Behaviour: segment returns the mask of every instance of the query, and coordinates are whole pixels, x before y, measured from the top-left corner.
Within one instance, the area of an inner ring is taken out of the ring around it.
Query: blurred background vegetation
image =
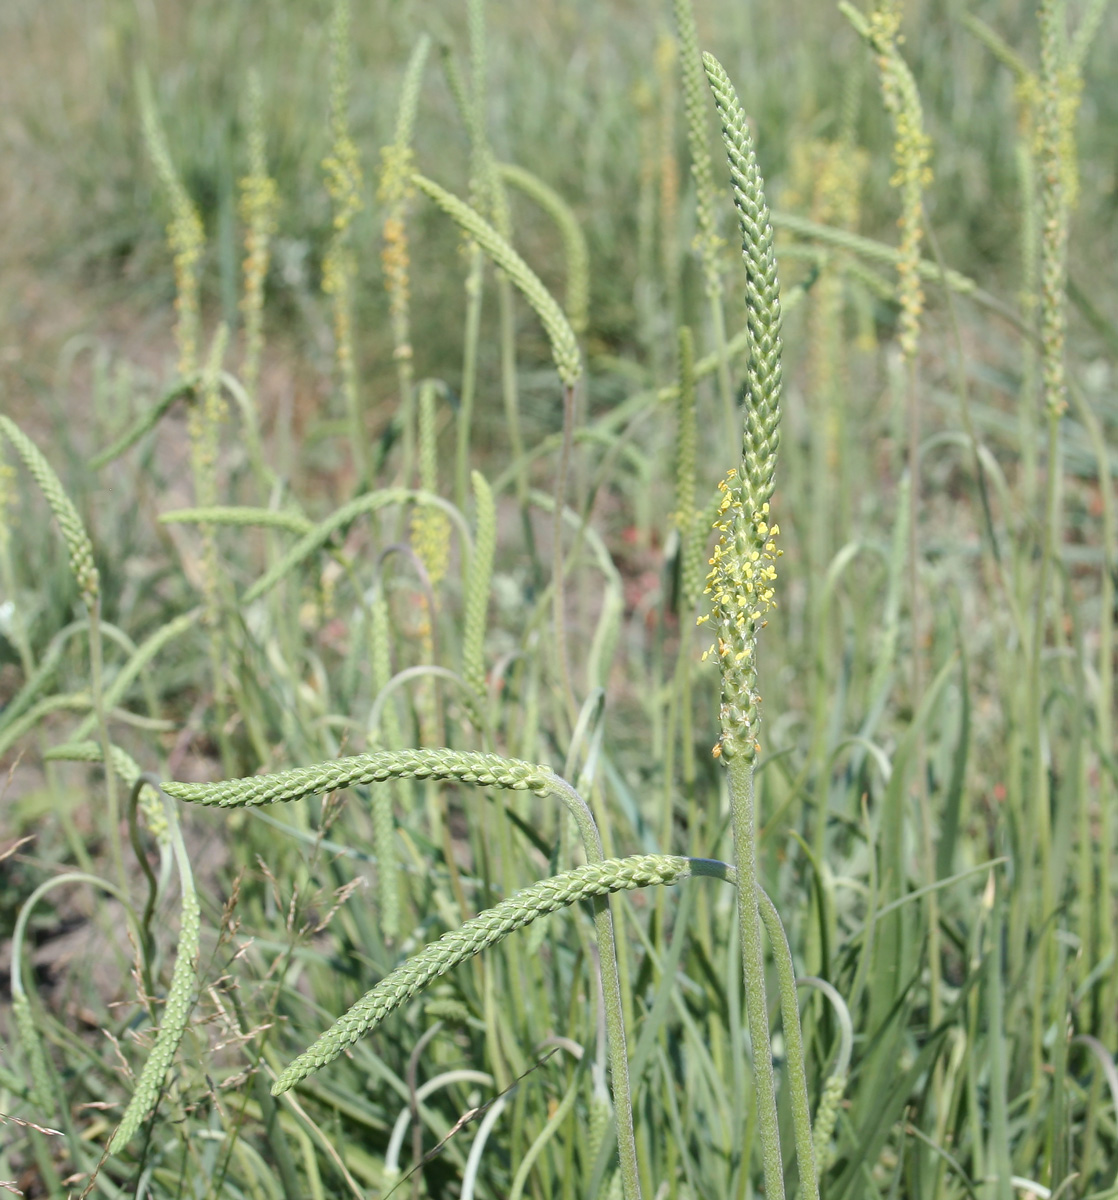
[[[328,148],[328,10],[324,4],[172,4],[93,1],[43,6],[12,0],[3,7],[3,147],[8,178],[3,197],[4,323],[25,357],[78,332],[102,337],[105,306],[150,320],[149,341],[172,298],[163,239],[164,214],[141,139],[134,83],[137,66],[149,70],[175,162],[205,222],[210,241],[205,279],[209,311],[235,324],[240,251],[236,217],[236,181],[246,169],[246,70],[253,65],[264,71],[269,163],[281,197],[279,244],[271,278],[273,318],[294,329],[300,285],[313,294],[330,216],[319,165]],[[534,171],[574,205],[591,243],[594,295],[591,349],[632,350],[641,140],[633,115],[657,97],[656,39],[673,31],[669,6],[544,3],[491,14],[489,123],[496,155]],[[711,4],[697,12],[701,45],[716,47],[759,130],[761,163],[775,208],[789,190],[803,194],[804,180],[794,178],[795,148],[838,133],[846,90],[857,87],[857,142],[871,153],[860,201],[859,231],[889,240],[897,211],[890,187],[889,130],[871,60],[845,18],[830,4],[793,2],[776,7]],[[936,155],[927,213],[947,261],[1011,295],[1019,274],[1020,208],[1014,152],[1014,78],[961,23],[964,5],[921,1],[907,6],[904,46],[918,82]],[[391,140],[397,91],[407,55],[421,31],[463,45],[465,14],[456,5],[384,4],[354,16],[352,129],[363,152],[371,202],[378,148]],[[1118,206],[1118,102],[1108,68],[1116,17],[1111,8],[1087,60],[1079,134],[1082,192],[1072,240],[1072,277],[1102,311],[1113,311],[1110,274],[1096,252]],[[432,69],[425,84],[417,148],[420,164],[450,180],[464,171],[469,146],[444,80]],[[368,370],[390,376],[384,349],[386,303],[377,270],[378,207],[369,202],[357,223],[361,254],[362,356]],[[429,343],[448,373],[459,360],[453,295],[438,272],[416,270],[416,319],[440,331]],[[1028,5],[1005,3],[972,9],[1034,68],[1037,60],[1035,20]],[[424,211],[419,260],[438,262],[452,239],[443,222]],[[545,275],[556,254],[544,222],[527,217],[522,239],[544,241],[535,260]],[[677,101],[675,127],[682,189],[688,187],[683,105]],[[685,249],[690,215],[683,203],[677,240]]]

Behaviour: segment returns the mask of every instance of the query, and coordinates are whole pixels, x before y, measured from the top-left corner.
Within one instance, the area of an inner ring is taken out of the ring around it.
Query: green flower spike
[[[220,807],[252,806],[291,801],[356,785],[383,782],[393,778],[454,779],[463,782],[547,794],[555,779],[546,768],[490,754],[429,749],[378,751],[305,768],[297,768],[273,775],[257,776],[210,784],[171,782],[162,785],[166,795],[185,801]]]
[[[271,1089],[274,1095],[281,1094],[332,1061],[435,978],[544,915],[592,897],[642,887],[672,884],[691,874],[691,860],[673,856],[650,855],[592,863],[532,885],[487,910],[418,952],[377,984],[310,1047],[284,1070]]]
[[[717,652],[722,672],[721,735],[714,754],[728,762],[740,753],[751,762],[760,750],[755,733],[759,719],[755,656],[756,638],[768,611],[775,605],[774,593],[777,525],[769,523],[769,500],[773,491],[779,436],[781,380],[781,314],[772,227],[750,134],[734,88],[717,60],[707,53],[703,60],[720,115],[742,235],[746,278],[747,323],[752,353],[746,377],[745,418],[741,464],[720,485],[723,494],[715,527],[721,536],[711,558],[706,593],[712,597],[712,612],[699,623],[711,621],[716,641],[705,657]]]

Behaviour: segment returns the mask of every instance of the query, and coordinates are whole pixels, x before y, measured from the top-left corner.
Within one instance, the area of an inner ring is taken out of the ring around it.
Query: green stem
[[[402,484],[406,487],[412,486],[416,467],[415,440],[416,415],[415,411],[413,377],[414,373],[410,345],[398,343],[396,350],[399,397],[399,410],[401,414],[402,460]]]
[[[924,696],[923,619],[920,585],[920,556],[919,523],[921,490],[920,415],[917,362],[912,354],[906,360],[908,424],[908,464],[912,483],[908,518],[909,554],[908,558],[909,594],[912,628],[912,712],[917,712]],[[915,747],[917,800],[920,817],[925,883],[930,885],[936,882],[936,847],[925,763],[925,740],[921,729],[917,735]],[[937,892],[931,889],[926,897],[929,983],[929,1015],[931,1027],[938,1028],[942,1013],[941,988],[942,971]],[[932,1073],[932,1091],[937,1114],[943,1114],[944,1108],[942,1063],[938,1058]]]
[[[784,1185],[765,983],[758,890],[759,885],[756,856],[756,820],[752,761],[739,753],[729,763],[732,823],[734,839],[734,859],[738,880],[737,900],[739,932],[758,1109],[757,1117],[762,1147],[766,1197],[770,1200],[784,1200]]]
[[[1011,1169],[1009,1142],[1008,1069],[1006,1055],[1006,1036],[1003,1022],[1005,1014],[1002,974],[1002,952],[1003,904],[994,895],[991,882],[988,901],[994,908],[990,923],[987,956],[987,996],[990,1050],[989,1086],[990,1096],[990,1164],[995,1182],[988,1194],[991,1200],[1012,1200]]]
[[[516,309],[513,284],[506,274],[498,272],[497,280],[500,327],[500,348],[502,389],[507,429],[518,503],[527,546],[537,584],[542,587],[542,571],[538,558],[533,530],[529,513],[528,488],[528,471],[529,461],[525,453],[520,421],[515,334]]]
[[[568,712],[572,725],[578,720],[578,706],[571,677],[567,649],[565,608],[564,565],[562,542],[562,527],[566,496],[573,435],[574,411],[574,386],[567,383],[564,387],[563,414],[563,439],[557,474],[553,530],[553,567],[552,590],[555,648],[560,678]]]
[[[463,373],[457,431],[455,489],[456,506],[465,512],[469,493],[469,449],[473,407],[476,389],[477,359],[483,286],[483,274],[484,262],[481,248],[475,245],[472,250],[471,264],[466,284],[467,304]]]
[[[92,697],[105,769],[104,773],[107,799],[110,847],[114,865],[121,888],[127,895],[128,879],[125,869],[120,824],[120,808],[116,777],[111,765],[112,757],[103,690],[103,657],[100,624],[100,598],[95,598],[89,608],[89,635]]]
[[[1022,317],[1030,331],[1035,329],[1039,298],[1039,216],[1036,185],[1036,162],[1028,144],[1023,140],[1017,145],[1015,161],[1018,179],[1021,220],[1020,244],[1022,277],[1020,295]],[[1038,468],[1036,410],[1038,353],[1032,339],[1025,337],[1021,344],[1022,381],[1018,401],[1018,425],[1021,459],[1021,479],[1025,512],[1032,513],[1037,498]]]
[[[682,774],[685,795],[689,805],[689,826],[693,838],[698,839],[696,803],[696,766],[694,736],[692,721],[692,677],[691,630],[687,628],[677,667],[679,679],[680,728],[679,733],[681,746]],[[692,614],[684,613],[684,623]]]
[[[1114,741],[1113,710],[1114,677],[1112,668],[1114,651],[1115,572],[1118,561],[1118,522],[1116,518],[1113,482],[1105,431],[1087,399],[1074,384],[1071,391],[1081,418],[1088,430],[1096,458],[1101,506],[1103,559],[1100,574],[1098,652],[1098,682],[1096,717],[1100,752],[1112,757]],[[1114,780],[1105,770],[1100,774],[1098,804],[1100,828],[1099,885],[1102,899],[1098,909],[1099,914],[1110,914],[1113,892],[1112,860]],[[1118,983],[1118,962],[1108,972],[1103,984],[1100,1008],[1102,1019],[1100,1038],[1106,1045],[1112,1045],[1115,1026],[1115,988]],[[1115,957],[1115,931],[1111,920],[1101,919],[1098,926],[1099,942],[1097,953],[1099,961]]]
[[[761,914],[775,959],[778,974],[782,1025],[786,1046],[788,1070],[791,1082],[791,1100],[800,1182],[800,1196],[806,1200],[818,1200],[819,1195],[801,1025],[799,1015],[797,985],[793,960],[787,937],[778,912],[771,899],[761,887],[756,891]]]
[[[1058,431],[1060,414],[1055,406],[1049,406],[1045,518],[1041,560],[1035,598],[1034,625],[1029,670],[1029,702],[1027,735],[1032,757],[1032,835],[1039,852],[1039,865],[1026,858],[1025,869],[1035,879],[1039,870],[1041,911],[1038,915],[1041,943],[1037,949],[1038,969],[1034,973],[1034,1051],[1039,1068],[1043,1057],[1041,1042],[1046,1018],[1041,1000],[1045,981],[1052,977],[1045,968],[1053,943],[1048,917],[1053,910],[1054,900],[1050,867],[1051,845],[1048,780],[1042,756],[1042,662],[1047,624],[1046,609],[1058,533],[1060,470]]]
[[[593,905],[606,1019],[607,1038],[617,1130],[621,1177],[625,1200],[640,1200],[641,1190],[635,1135],[623,1005],[613,922],[608,896],[594,898]],[[552,776],[552,789],[565,803],[576,821],[588,861],[594,863],[603,861],[604,855],[598,828],[586,802],[572,785],[558,776]]]
[[[160,781],[154,776],[144,772],[134,783],[130,792],[128,811],[129,835],[134,853],[148,883],[148,895],[139,929],[138,943],[145,990],[148,996],[156,994],[151,974],[151,965],[154,957],[151,925],[158,893],[158,884],[141,842],[137,818],[137,807],[139,796],[144,786],[150,786],[158,790]]]
[[[364,418],[364,410],[359,396],[356,365],[351,330],[344,338],[349,344],[344,347],[341,356],[341,384],[346,407],[347,419],[350,430],[351,450],[356,480],[355,492],[360,493],[372,484],[366,447],[367,435]],[[352,276],[347,276],[344,288],[336,298],[337,305],[346,309],[345,323],[348,329],[352,324]]]
[[[500,348],[502,388],[510,449],[516,471],[516,488],[518,501],[523,511],[527,505],[527,477],[523,442],[520,428],[515,337],[515,310],[513,285],[505,274],[499,272],[497,282],[498,300],[500,320]]]
[[[919,378],[915,353],[905,355],[908,434],[908,466],[911,482],[908,516],[908,572],[909,598],[912,628],[912,712],[916,712],[922,702],[924,689],[922,612],[920,586],[920,555],[919,526],[921,487]],[[936,851],[924,761],[924,735],[919,731],[915,747],[917,796],[920,816],[926,884],[934,884],[936,875]],[[929,1011],[932,1028],[938,1027],[941,1015],[941,954],[940,950],[937,894],[933,889],[927,896],[929,987]],[[932,1079],[937,1112],[942,1112],[942,1072],[938,1060]]]

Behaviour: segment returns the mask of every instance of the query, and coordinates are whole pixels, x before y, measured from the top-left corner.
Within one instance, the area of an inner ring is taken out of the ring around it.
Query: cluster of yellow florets
[[[1079,188],[1079,176],[1076,139],[1076,124],[1082,99],[1083,79],[1077,67],[1071,66],[1059,71],[1056,81],[1056,108],[1059,130],[1058,136],[1060,168],[1066,203],[1073,209],[1077,206]],[[1044,152],[1041,111],[1044,101],[1041,80],[1037,74],[1030,72],[1018,78],[1015,88],[1018,111],[1019,131],[1035,159],[1039,160]]]
[[[334,298],[334,324],[335,356],[344,387],[348,389],[352,384],[353,358],[352,333],[352,317],[350,309],[350,286],[355,270],[354,256],[346,244],[336,237],[328,248],[323,260],[322,288],[324,293]]]
[[[198,273],[205,244],[202,222],[193,206],[182,191],[181,196],[176,196],[175,215],[167,227],[168,242],[172,251],[176,284],[175,308],[177,315],[176,339],[179,347],[179,372],[185,377],[193,373],[196,365],[199,313],[198,290]]]
[[[332,153],[324,159],[322,165],[326,175],[326,188],[334,204],[334,227],[340,233],[346,233],[353,218],[362,209],[362,195],[363,177],[357,148],[347,132],[338,131],[335,135]]]
[[[815,139],[795,143],[790,151],[791,184],[783,199],[786,208],[802,207],[810,210],[811,219],[819,223],[854,230],[858,224],[860,191],[869,163],[869,156],[865,151],[844,140],[833,141]]]
[[[263,347],[262,316],[264,300],[264,287],[269,264],[271,239],[276,231],[277,185],[264,169],[262,144],[258,149],[253,171],[241,180],[240,212],[246,227],[244,239],[245,256],[243,260],[244,292],[240,307],[245,316],[244,338],[245,348],[243,378],[250,395],[254,395],[258,379],[260,357]]]
[[[726,664],[741,664],[752,658],[757,631],[764,623],[764,617],[775,604],[776,559],[783,553],[774,544],[780,526],[769,523],[769,506],[767,502],[747,514],[739,473],[733,469],[719,486],[723,494],[715,527],[722,535],[709,560],[710,568],[704,593],[712,596],[713,612],[699,618],[700,625],[714,617],[718,628],[717,641],[703,655],[704,662],[714,652]]]
[[[410,259],[404,221],[397,215],[390,215],[384,220],[383,231],[382,266],[386,287],[390,300],[390,311],[394,314],[406,312],[409,298]]]
[[[712,613],[698,619],[701,624],[713,619],[716,627],[716,642],[703,654],[703,660],[717,655],[722,679],[720,714],[721,734],[712,753],[726,763],[739,756],[752,761],[761,751],[756,736],[760,718],[755,653],[758,631],[765,623],[765,616],[775,605],[776,560],[781,554],[774,543],[780,527],[769,522],[769,504],[758,501],[737,471],[730,471],[719,487],[723,494],[715,527],[721,535],[711,558],[705,593],[712,597]]]
[[[377,192],[378,200],[389,209],[398,210],[409,201],[414,194],[415,190],[412,180],[414,169],[414,154],[410,146],[393,143],[381,148],[381,172]]]
[[[276,229],[277,187],[275,180],[266,174],[253,173],[241,179],[241,194],[240,213],[246,225],[244,241],[245,257],[243,264],[245,280],[245,298],[241,307],[247,312],[257,310],[262,304],[263,283],[267,270],[270,239]]]
[[[442,510],[425,506],[416,509],[412,516],[411,525],[412,546],[425,568],[432,587],[436,587],[446,575],[449,563],[451,529],[449,518]]]
[[[406,316],[408,310],[410,261],[405,221],[408,203],[415,190],[411,181],[413,166],[413,153],[408,145],[389,144],[381,149],[382,168],[377,196],[387,208],[383,229],[382,264],[386,288],[390,299],[390,309],[394,318]],[[405,341],[397,346],[397,358],[410,357],[410,348]]]
[[[875,46],[885,43],[899,42],[903,40],[900,30],[902,15],[901,4],[893,0],[885,0],[870,15],[868,24],[871,32],[871,37]]]

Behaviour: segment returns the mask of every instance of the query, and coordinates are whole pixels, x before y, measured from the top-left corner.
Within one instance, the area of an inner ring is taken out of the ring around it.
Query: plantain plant
[[[902,52],[901,5],[840,9],[873,53],[888,117],[901,218],[898,246],[857,232],[873,215],[857,66],[846,65],[841,106],[811,116],[808,151],[791,156],[810,215],[770,209],[745,106],[684,0],[672,4],[678,41],[661,31],[625,108],[624,143],[585,141],[586,164],[616,157],[640,177],[615,228],[638,246],[639,285],[620,307],[642,327],[619,352],[600,225],[545,166],[506,161],[483,0],[466,8],[469,72],[438,46],[468,161],[468,184],[453,192],[427,60],[441,31],[414,39],[382,151],[376,215],[383,288],[365,288],[364,102],[348,69],[363,19],[336,0],[330,23],[325,217],[310,254],[321,288],[298,283],[277,200],[290,128],[267,138],[278,81],[248,74],[242,329],[210,319],[205,271],[220,241],[146,74],[137,75],[140,122],[160,195],[176,292],[174,377],[112,422],[92,469],[158,475],[175,415],[185,407],[190,470],[154,524],[181,564],[141,586],[105,551],[95,518],[17,421],[0,414],[0,443],[23,466],[60,530],[77,616],[42,641],[15,555],[31,528],[12,467],[0,464],[0,620],[24,681],[0,712],[0,752],[37,750],[57,795],[80,768],[104,783],[88,827],[64,804],[56,814],[75,865],[27,888],[13,909],[11,1059],[0,1057],[0,1108],[19,1111],[21,1149],[9,1161],[34,1172],[45,1194],[285,1196],[420,1194],[561,1197],[914,1196],[1111,1195],[1116,1134],[1112,817],[1113,495],[1107,428],[1068,363],[1068,234],[1080,180],[1073,128],[1100,0],[1068,36],[1061,6],[1042,0],[1038,73],[977,18],[965,22],[1018,80],[1027,194],[1023,312],[947,265],[923,204],[934,191],[919,58]],[[44,908],[66,889],[91,889],[116,973],[136,984],[99,1017],[111,1051],[101,1053],[35,992],[31,953]],[[955,336],[961,428],[926,436],[939,298],[1023,340],[1022,401],[1039,389],[1048,437],[969,397],[963,337]],[[268,367],[279,322],[263,316],[273,287],[287,285],[322,336],[320,394],[338,394],[345,420],[309,422],[305,469],[270,451],[285,434]],[[934,554],[925,540],[939,488],[935,455],[963,448],[983,518],[974,556],[1000,600],[979,637],[967,626],[979,604],[939,562],[964,558],[960,536]],[[428,259],[462,238],[466,281],[460,342],[432,334]],[[882,352],[889,444],[861,438],[852,374]],[[1070,542],[1064,514],[1072,464],[1098,488],[1103,548]],[[908,426],[907,466],[882,506],[859,480]],[[676,130],[678,65],[694,194],[682,196]],[[987,442],[1010,426],[1022,434],[1017,477]],[[719,121],[730,185],[719,189],[705,128]],[[743,258],[727,252],[718,195],[732,199]],[[796,328],[807,328],[807,404],[795,375]],[[752,93],[768,147],[772,94]],[[204,830],[240,870],[213,868]],[[233,337],[241,377],[224,363]]]

